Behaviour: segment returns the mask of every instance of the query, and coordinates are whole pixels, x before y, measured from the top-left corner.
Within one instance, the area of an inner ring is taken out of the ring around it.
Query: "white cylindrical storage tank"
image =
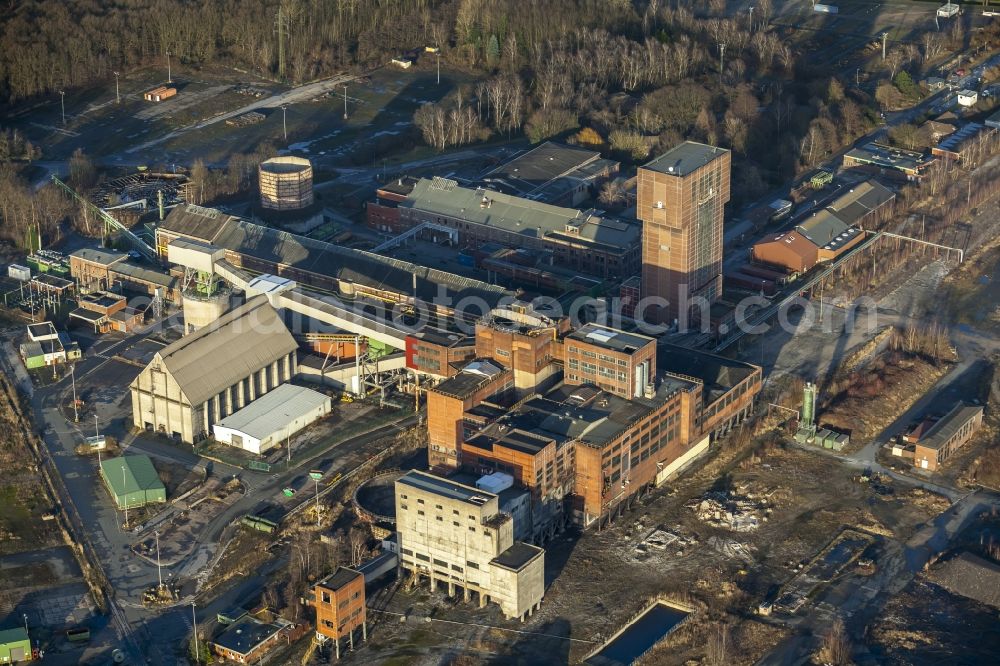
[[[185,335],[191,333],[212,323],[228,310],[229,302],[229,292],[223,292],[210,297],[196,296],[185,292],[182,297],[184,328]]]
[[[313,176],[311,164],[308,159],[291,156],[270,158],[259,165],[259,183],[261,206],[267,209],[282,211],[303,209],[313,204]]]

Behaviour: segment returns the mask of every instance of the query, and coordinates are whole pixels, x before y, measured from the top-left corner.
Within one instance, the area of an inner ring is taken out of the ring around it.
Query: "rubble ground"
[[[879,620],[871,625],[867,638],[867,647],[880,663],[889,666],[929,666],[942,663],[950,655],[962,654],[962,664],[994,663],[998,646],[996,638],[996,610],[973,600],[951,593],[929,580],[922,573],[888,602]]]
[[[574,617],[569,636],[600,641],[610,636],[653,595],[678,595],[693,601],[709,619],[725,613],[743,619],[763,600],[795,575],[800,565],[816,556],[845,526],[905,540],[918,526],[938,511],[937,503],[905,492],[884,496],[875,494],[868,485],[859,483],[833,459],[794,448],[775,447],[752,458],[760,462],[742,468],[734,464],[717,484],[705,469],[653,493],[603,532],[589,531],[578,540],[561,539],[547,545],[546,563],[551,575],[560,574],[546,592],[545,601],[532,623],[550,623]],[[704,656],[705,632],[691,631],[672,639],[673,649],[656,663],[670,664]],[[757,528],[739,532],[737,516],[759,518]],[[744,631],[743,625],[757,620],[736,619],[729,631]],[[598,594],[591,583],[596,571],[605,582]],[[570,656],[581,658],[587,650],[574,645]]]

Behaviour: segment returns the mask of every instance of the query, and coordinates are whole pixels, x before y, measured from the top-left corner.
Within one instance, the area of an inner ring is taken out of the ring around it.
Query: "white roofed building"
[[[215,439],[220,442],[239,447],[256,454],[263,453],[330,413],[332,405],[331,397],[305,387],[283,384],[212,426]]]

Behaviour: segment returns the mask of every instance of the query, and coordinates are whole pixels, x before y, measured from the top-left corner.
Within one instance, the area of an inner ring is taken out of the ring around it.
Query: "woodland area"
[[[582,126],[595,131],[602,144],[636,161],[685,137],[730,147],[748,164],[735,171],[734,196],[739,201],[815,164],[831,151],[866,131],[876,119],[870,96],[841,83],[794,54],[782,36],[767,25],[773,12],[770,0],[756,2],[752,26],[747,15],[724,17],[724,1],[667,0],[543,0],[527,3],[516,0],[357,0],[331,3],[315,0],[245,3],[228,0],[140,0],[110,6],[90,0],[15,0],[2,23],[4,49],[0,56],[0,99],[13,101],[110,78],[113,70],[139,68],[170,54],[189,65],[228,64],[264,76],[296,83],[341,71],[379,66],[406,49],[438,44],[448,65],[481,72],[484,81],[417,112],[415,120],[427,143],[439,148],[478,141],[494,133],[512,135],[524,132],[535,142]],[[896,70],[920,58],[919,49],[909,49],[890,60]],[[284,34],[284,60],[279,55],[278,34]],[[727,44],[723,59],[717,45]]]
[[[478,82],[460,87],[438,103],[425,104],[414,115],[415,132],[437,150],[498,137],[527,136],[533,143],[555,136],[610,152],[627,162],[640,162],[686,138],[733,149],[733,204],[734,208],[811,168],[879,123],[878,110],[920,97],[916,82],[931,61],[963,46],[960,31],[928,33],[922,42],[894,46],[872,74],[882,81],[873,94],[838,76],[835,70],[796,51],[788,35],[771,25],[772,0],[759,0],[751,15],[726,16],[723,0],[389,0],[272,0],[252,4],[233,0],[134,0],[116,5],[87,0],[10,0],[0,20],[4,48],[0,53],[0,99],[9,103],[111,78],[113,71],[141,68],[160,61],[168,52],[189,66],[222,65],[248,70],[258,76],[298,83],[345,70],[363,71],[407,50],[439,44],[445,65],[477,73]],[[197,162],[190,167],[203,203],[244,190],[256,162],[274,149],[266,146],[251,154],[234,156],[225,171],[210,171]],[[5,236],[14,239],[39,213],[26,202],[24,185],[8,170],[0,179],[0,204]],[[0,162],[37,160],[39,151],[13,134],[0,132]],[[973,46],[1000,43],[1000,25],[974,35]],[[893,131],[896,143],[915,145],[910,125]],[[623,198],[612,183],[601,199],[611,208]]]

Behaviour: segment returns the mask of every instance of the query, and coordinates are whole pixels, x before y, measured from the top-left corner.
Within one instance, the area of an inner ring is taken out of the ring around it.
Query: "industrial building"
[[[912,459],[914,466],[922,470],[936,471],[959,449],[967,444],[982,424],[984,410],[982,406],[958,403],[946,414],[942,416],[925,418],[901,436],[901,445],[894,445],[892,451],[894,455]]]
[[[477,423],[484,424],[504,413],[504,408],[513,402],[513,372],[489,360],[478,360],[468,364],[461,372],[429,389],[427,395],[428,457],[430,467],[454,470],[459,466],[460,449],[468,428]]]
[[[432,472],[450,474],[458,470],[480,475],[498,471],[512,476],[519,487],[531,492],[531,539],[540,543],[571,522],[589,526],[643,487],[660,484],[707,450],[712,439],[724,434],[748,415],[761,385],[761,371],[755,366],[669,345],[659,345],[651,338],[590,323],[571,331],[568,321],[550,319],[517,302],[483,318],[477,330],[477,358],[456,375],[427,390],[428,459]]]
[[[546,141],[485,174],[481,179],[487,188],[508,194],[557,206],[576,207],[595,194],[601,184],[619,173],[620,162],[602,158],[598,151]]]
[[[263,622],[252,617],[244,617],[228,627],[225,631],[210,642],[212,651],[221,658],[243,664],[250,664],[261,660],[264,654],[271,649],[281,640],[285,627],[276,623]]]
[[[456,375],[466,363],[474,358],[476,353],[475,338],[458,333],[427,327],[406,337],[406,367],[422,375],[443,379]]]
[[[756,262],[782,269],[790,273],[805,273],[814,267],[819,261],[818,247],[804,235],[798,233],[794,230],[769,235],[754,245],[751,252],[752,259]]]
[[[212,426],[214,438],[218,441],[258,454],[264,453],[330,413],[333,404],[330,397],[306,387],[282,384],[236,412],[227,416]]]
[[[710,304],[716,301],[722,292],[722,265],[724,208],[730,197],[731,153],[713,146],[686,141],[640,167],[637,176],[637,217],[643,222],[641,287],[643,299],[657,299],[659,303],[636,316],[645,320],[666,323],[677,321],[684,327],[701,319]],[[704,298],[703,307],[693,302]]]
[[[296,373],[296,342],[266,297],[262,294],[227,312],[210,324],[172,343],[161,350],[131,384],[133,423],[137,428],[161,432],[191,444],[210,434],[213,425],[291,379]]]
[[[23,627],[16,627],[10,629],[0,630],[0,664],[10,664],[31,661],[33,657],[30,639],[27,630]]]
[[[589,383],[597,386],[602,390],[624,397],[641,397],[648,391],[655,376],[656,339],[650,337],[589,323],[565,336],[565,383],[571,385]]]
[[[160,102],[177,95],[177,89],[172,87],[160,86],[142,94],[145,101]]]
[[[919,152],[905,150],[883,144],[873,142],[859,148],[853,148],[844,155],[842,165],[844,169],[856,169],[898,180],[915,181],[921,179],[935,159],[933,156],[927,156]]]
[[[491,243],[510,248],[551,251],[554,265],[605,278],[633,274],[639,267],[642,226],[634,221],[609,218],[595,210],[582,211],[572,208],[565,208],[484,188],[463,187],[454,180],[436,177],[432,179],[402,180],[378,190],[376,201],[368,204],[367,211],[369,225],[381,230],[415,233],[423,230],[450,238],[461,248],[475,249]]]
[[[27,341],[21,344],[19,348],[20,355],[27,369],[31,369],[49,366],[79,359],[81,354],[78,344],[70,339],[66,332],[56,330],[55,326],[49,321],[27,325]]]
[[[544,549],[514,540],[513,517],[500,511],[498,495],[421,471],[410,471],[395,482],[395,494],[397,529],[401,570],[429,579],[432,591],[439,582],[447,583],[449,596],[453,596],[460,587],[467,603],[477,593],[480,607],[491,601],[499,604],[505,616],[523,620],[539,608],[544,594]]]
[[[79,307],[69,313],[69,317],[93,329],[94,333],[105,333],[109,331],[129,332],[140,326],[144,318],[143,312],[128,306],[125,297],[120,295],[101,291],[96,291],[81,295],[78,301]]]
[[[166,501],[166,490],[149,457],[145,455],[127,455],[119,457],[101,460],[101,476],[116,505],[119,510],[139,508],[151,503],[162,503]]]
[[[334,573],[316,583],[312,590],[313,596],[309,601],[316,611],[316,642],[323,644],[330,640],[334,641],[336,655],[339,659],[341,641],[346,638],[350,647],[354,648],[354,634],[360,627],[362,640],[367,640],[365,576],[359,571],[345,567],[339,567]]]
[[[87,248],[74,251],[69,257],[70,274],[76,279],[82,292],[111,291],[118,289],[126,289],[153,296],[159,295],[166,301],[179,302],[179,285],[176,277],[134,264],[129,262],[127,254],[104,250]]]
[[[434,313],[449,315],[456,304],[466,297],[483,299],[490,308],[510,293],[501,287],[373,253],[339,246],[247,222],[213,209],[184,204],[175,208],[156,230],[157,252],[163,259],[167,258],[169,245],[176,239],[193,240],[221,249],[225,260],[238,269],[288,278],[304,286],[322,290],[347,298],[366,297],[389,303],[420,303]]]
[[[777,268],[790,273],[804,273],[816,265],[834,260],[864,239],[864,227],[876,226],[891,212],[895,194],[877,182],[867,181],[856,186],[836,199],[822,210],[814,212],[789,231],[773,234],[756,243],[752,248],[751,257],[755,262]]]
[[[570,322],[568,317],[554,318],[536,310],[532,305],[519,301],[492,310],[478,321],[476,327],[476,352],[478,357],[493,360],[512,372],[514,387],[518,397],[522,397],[554,377],[560,368],[551,361],[562,356],[557,347],[559,337],[570,332]]]
[[[933,156],[954,161],[964,161],[969,154],[974,154],[978,150],[983,157],[982,146],[996,135],[998,129],[979,123],[971,122],[964,125],[956,131],[940,140],[931,150]]]
[[[462,467],[482,473],[495,469],[513,475],[518,483],[532,493],[531,517],[534,540],[542,544],[572,522],[587,527],[640,487],[655,485],[708,449],[708,435],[691,441],[688,436],[694,424],[681,422],[692,413],[682,403],[695,401],[699,385],[683,378],[663,376],[652,397],[625,399],[590,386],[560,386],[543,395],[534,397],[465,440],[462,446]]]
[[[67,297],[74,291],[75,287],[73,281],[56,275],[42,273],[33,277],[30,282],[32,290],[37,294],[41,295],[46,298],[58,302]]]
[[[281,156],[265,160],[258,166],[260,201],[263,208],[278,211],[297,211],[313,205],[313,173],[311,163],[308,159],[294,156]]]

